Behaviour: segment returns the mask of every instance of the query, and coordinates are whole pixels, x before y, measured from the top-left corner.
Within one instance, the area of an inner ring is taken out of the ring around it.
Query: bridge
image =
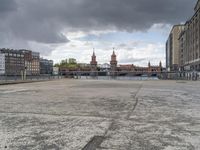
[[[158,72],[154,71],[156,72],[139,71],[69,71],[65,72],[61,72],[62,75],[69,76],[148,76],[146,77],[150,76],[148,77],[153,76],[157,76],[161,74],[163,72]]]
[[[157,77],[160,79],[164,79],[181,80],[200,80],[200,72],[192,72],[194,71],[187,72],[189,71],[181,72],[175,72],[157,71],[149,71],[151,72],[145,71],[68,71],[66,72],[61,72],[61,75],[68,77],[79,78],[82,76],[91,77],[105,76],[112,77]]]

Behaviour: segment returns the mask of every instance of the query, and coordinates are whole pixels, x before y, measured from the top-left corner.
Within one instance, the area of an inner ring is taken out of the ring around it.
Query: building
[[[91,71],[97,71],[97,64],[95,52],[93,52],[93,56],[92,54],[90,65],[91,65]]]
[[[147,69],[148,73],[161,73],[163,70],[162,63],[161,60],[158,66],[152,65],[151,65],[150,61],[148,64],[148,68]]]
[[[32,67],[31,74],[34,75],[40,75],[40,53],[36,52],[32,52],[32,65],[31,63]]]
[[[24,59],[25,63],[26,73],[28,75],[40,75],[40,54],[37,52],[33,52],[29,50],[18,50],[21,51],[24,55]]]
[[[192,71],[197,70],[195,71],[200,71],[200,0],[198,0],[196,5],[194,9],[195,12],[191,19],[186,22],[185,25],[184,32],[183,30],[179,37],[180,53],[180,69],[186,71]]]
[[[109,71],[110,69],[110,64],[106,63],[102,64],[98,65],[98,66],[100,69],[100,71]]]
[[[126,71],[131,72],[135,71],[135,67],[137,67],[132,64],[127,64],[125,65],[119,65],[118,70],[124,72],[128,72]]]
[[[180,71],[184,71],[185,69],[184,68],[184,64],[186,63],[184,63],[186,59],[186,55],[183,53],[186,53],[186,44],[185,46],[186,42],[186,34],[185,30],[180,34],[179,41],[179,69]]]
[[[171,53],[172,49],[171,45],[172,41],[171,42],[172,38],[171,36],[173,35],[170,34],[166,43],[166,67],[167,71],[170,71],[172,67],[169,66],[172,66],[172,51]]]
[[[5,73],[5,54],[0,53],[0,75],[4,75]]]
[[[8,75],[23,75],[21,74],[28,75],[39,75],[40,73],[40,54],[36,52],[33,52],[29,50],[25,50],[23,49],[19,50],[5,49],[0,49],[0,52],[5,55],[5,74]]]
[[[0,53],[5,55],[5,75],[20,75],[24,72],[25,72],[24,54],[23,52],[17,50],[7,49],[0,49]]]
[[[40,61],[40,74],[53,74],[53,60],[49,60],[41,58]]]
[[[59,67],[53,67],[53,75],[59,75]]]
[[[144,73],[148,74],[161,73],[163,68],[162,65],[161,61],[158,66],[155,66],[151,65],[150,61],[148,64],[148,67],[144,67],[136,66],[133,64],[119,65],[118,70],[118,71],[122,72],[126,72],[139,73]]]
[[[180,47],[179,40],[180,34],[181,34],[183,30],[184,32],[184,28],[185,26],[183,25],[174,25],[169,35],[168,39],[166,43],[166,65],[167,71],[175,71],[179,69],[180,64],[179,55],[180,57],[179,49],[180,51],[179,45]]]

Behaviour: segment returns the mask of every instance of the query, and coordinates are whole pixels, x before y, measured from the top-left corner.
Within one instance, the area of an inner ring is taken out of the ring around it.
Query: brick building
[[[40,75],[40,54],[37,52],[33,52],[29,50],[20,50],[23,54],[24,52],[24,57],[26,72],[27,75]]]
[[[150,61],[148,64],[148,67],[144,67],[136,66],[133,64],[119,65],[118,69],[116,70],[123,72],[129,72],[138,73],[136,72],[141,73],[151,73],[149,74],[156,73],[161,73],[163,68],[162,65],[161,61],[158,66],[155,66],[151,65]]]

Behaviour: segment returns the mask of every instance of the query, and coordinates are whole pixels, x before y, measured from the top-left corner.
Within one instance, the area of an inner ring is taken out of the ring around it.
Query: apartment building
[[[177,71],[179,69],[180,63],[180,56],[179,58],[180,54],[179,52],[180,48],[179,39],[180,35],[184,29],[185,26],[183,25],[174,25],[169,35],[168,39],[166,43],[166,67],[167,71]]]
[[[33,52],[29,50],[18,50],[20,51],[24,54],[24,58],[25,62],[23,63],[25,63],[26,73],[28,75],[40,75],[40,54],[37,52]]]
[[[53,60],[49,60],[41,58],[40,61],[40,74],[53,74]]]
[[[185,25],[184,31],[180,34],[179,38],[180,50],[180,67],[182,70],[191,71],[200,71],[200,0],[198,0],[198,1],[194,9],[195,12],[191,19],[186,22]]]
[[[0,49],[0,53],[3,54],[4,54],[5,58],[5,75],[21,75],[21,73],[25,70],[24,57],[24,53],[22,52],[11,49]]]

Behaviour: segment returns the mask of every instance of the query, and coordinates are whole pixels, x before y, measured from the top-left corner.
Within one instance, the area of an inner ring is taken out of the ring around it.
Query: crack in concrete
[[[140,86],[134,95],[132,95],[133,99],[135,99],[135,102],[132,109],[131,110],[128,114],[126,118],[127,119],[129,119],[132,113],[132,111],[133,113],[136,108],[138,104],[139,100],[139,98],[137,96],[140,91],[141,90],[143,85],[141,84]]]
[[[94,136],[86,145],[82,150],[94,150],[98,148],[102,142],[103,142],[104,138],[103,136]]]
[[[106,134],[107,136],[108,131],[113,129],[114,121],[116,120],[113,119],[110,124],[108,128],[102,136],[95,136],[86,144],[82,150],[96,150],[98,148],[102,148],[100,146],[105,139],[106,139]]]
[[[111,122],[108,128],[105,132],[103,136],[94,136],[85,146],[82,150],[96,150],[97,148],[101,148],[100,146],[103,142],[105,140],[106,136],[110,130],[113,130],[113,127],[116,120],[119,120],[115,118],[114,117],[111,121]],[[141,85],[136,92],[133,97],[134,100],[135,98],[136,102],[134,104],[133,108],[131,110],[128,114],[126,118],[127,119],[129,119],[132,112],[136,109],[138,102],[138,98],[137,96],[139,92],[142,88],[142,85]]]

